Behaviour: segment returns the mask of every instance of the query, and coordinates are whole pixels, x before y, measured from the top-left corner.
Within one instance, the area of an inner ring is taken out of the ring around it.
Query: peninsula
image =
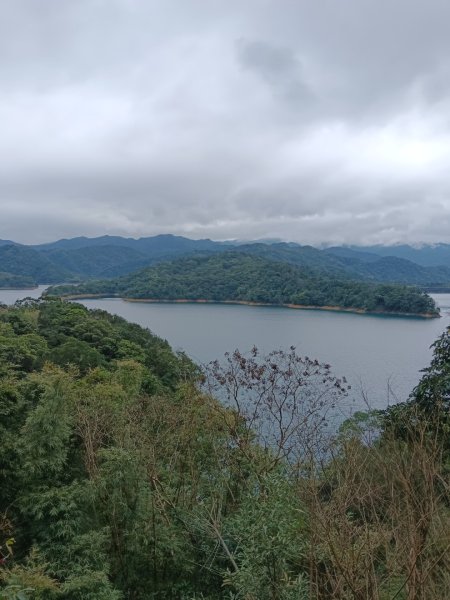
[[[134,301],[161,302],[205,302],[268,305],[295,308],[350,311],[360,313],[376,313],[428,317],[439,317],[439,312],[430,296],[417,288],[403,285],[383,284],[354,280],[342,276],[333,278],[316,270],[271,260],[235,251],[231,251],[215,255],[188,257],[158,264],[115,279],[91,281],[76,285],[55,286],[48,290],[48,295],[71,298],[115,296]]]

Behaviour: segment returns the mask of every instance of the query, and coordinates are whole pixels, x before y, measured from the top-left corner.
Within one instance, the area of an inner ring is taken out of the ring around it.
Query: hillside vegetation
[[[23,301],[10,308],[0,308],[0,600],[224,600],[236,599],[278,600],[388,600],[445,599],[450,597],[449,422],[450,336],[447,332],[436,343],[433,360],[410,399],[384,413],[357,413],[337,431],[326,425],[350,391],[344,378],[337,378],[326,363],[298,356],[294,348],[261,356],[256,348],[246,355],[236,350],[201,373],[185,356],[174,354],[166,343],[138,326],[101,311],[89,311],[83,306],[56,300]]]
[[[373,255],[382,256],[392,256],[408,260],[423,266],[441,266],[450,264],[450,244],[440,243],[435,244],[425,244],[418,246],[412,246],[404,244],[399,244],[391,246],[387,246],[377,245],[360,248],[353,246],[351,248],[357,250],[363,250]]]
[[[14,275],[10,273],[6,272],[0,272],[0,288],[13,288],[17,289],[24,288],[33,288],[35,285],[35,280],[33,277],[29,277],[20,275]]]
[[[274,244],[252,244],[240,246],[238,250],[245,253],[314,270],[320,275],[356,280],[416,285],[425,288],[436,286],[450,287],[450,268],[446,266],[433,266],[425,267],[401,258],[389,256],[379,256],[363,252],[357,252],[347,248],[331,248],[324,250],[319,250],[310,246],[301,246],[283,243]]]
[[[25,276],[32,278],[34,285],[62,282],[77,281],[89,278],[114,277],[134,271],[142,267],[175,257],[203,252],[213,252],[225,250],[228,245],[208,240],[195,240],[169,235],[138,239],[122,238],[118,236],[105,236],[98,238],[75,238],[34,246],[28,246],[0,240],[0,269],[11,275]]]
[[[35,285],[39,283],[57,283],[70,280],[71,276],[69,271],[54,264],[51,260],[32,249],[25,246],[11,245],[0,246],[0,270],[10,276],[24,277],[28,281]]]
[[[238,252],[314,270],[318,275],[338,278],[411,285],[417,285],[425,289],[450,289],[450,256],[445,245],[415,249],[408,246],[372,247],[369,252],[365,249],[344,247],[321,249],[290,243],[248,243],[244,244],[217,242],[210,240],[194,240],[174,235],[162,235],[137,239],[115,236],[104,236],[97,238],[81,237],[33,246],[26,246],[0,240],[0,270],[9,274],[32,278],[34,284],[72,282],[95,278],[113,278],[133,272],[141,268],[183,257],[211,255],[226,252],[232,248]],[[411,256],[418,259],[416,263],[406,258]]]
[[[345,279],[334,279],[319,275],[314,270],[233,251],[210,256],[185,258],[157,265],[117,279],[89,282],[76,286],[57,286],[49,290],[49,295],[77,295],[90,294],[115,295],[135,299],[174,300],[181,299],[194,300],[251,302],[284,305],[288,304],[321,307],[333,306],[364,311],[373,311],[424,314],[438,314],[433,300],[418,289],[402,286],[373,284]]]

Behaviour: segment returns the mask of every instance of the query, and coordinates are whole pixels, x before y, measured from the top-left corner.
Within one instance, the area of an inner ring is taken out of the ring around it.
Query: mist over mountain
[[[424,266],[429,266],[450,265],[450,244],[439,243],[439,244],[420,245],[420,246],[403,245],[383,246],[381,245],[369,246],[361,248],[357,246],[350,246],[351,249],[358,251],[363,250],[369,253],[381,256],[394,256],[412,261]]]

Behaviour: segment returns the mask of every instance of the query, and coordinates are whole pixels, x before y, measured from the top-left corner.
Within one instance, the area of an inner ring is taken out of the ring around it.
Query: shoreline
[[[370,315],[417,318],[426,319],[440,318],[441,314],[427,313],[412,313],[400,312],[378,311],[370,311],[360,308],[355,308],[335,306],[330,306],[300,305],[288,303],[278,304],[239,300],[224,300],[192,299],[165,299],[143,298],[131,298],[123,297],[117,294],[75,294],[73,295],[61,296],[62,299],[73,300],[111,298],[119,298],[126,302],[136,303],[169,304],[222,304],[252,306],[272,307],[287,308],[297,310],[318,310],[332,312],[345,312],[362,315]]]

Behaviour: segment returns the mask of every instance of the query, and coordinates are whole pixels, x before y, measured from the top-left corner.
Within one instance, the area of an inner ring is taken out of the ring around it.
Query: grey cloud
[[[237,41],[237,53],[239,61],[244,68],[254,71],[272,88],[273,92],[286,98],[290,102],[301,105],[312,100],[313,95],[305,80],[301,61],[291,48],[273,45],[263,41],[252,41],[241,39]]]
[[[165,232],[220,238],[278,237],[309,243],[450,241],[450,132],[449,39],[450,4],[445,0],[347,1],[231,0],[223,4],[204,0],[80,0],[72,3],[59,0],[0,0],[0,237],[37,242],[64,236],[104,234],[148,235]]]

